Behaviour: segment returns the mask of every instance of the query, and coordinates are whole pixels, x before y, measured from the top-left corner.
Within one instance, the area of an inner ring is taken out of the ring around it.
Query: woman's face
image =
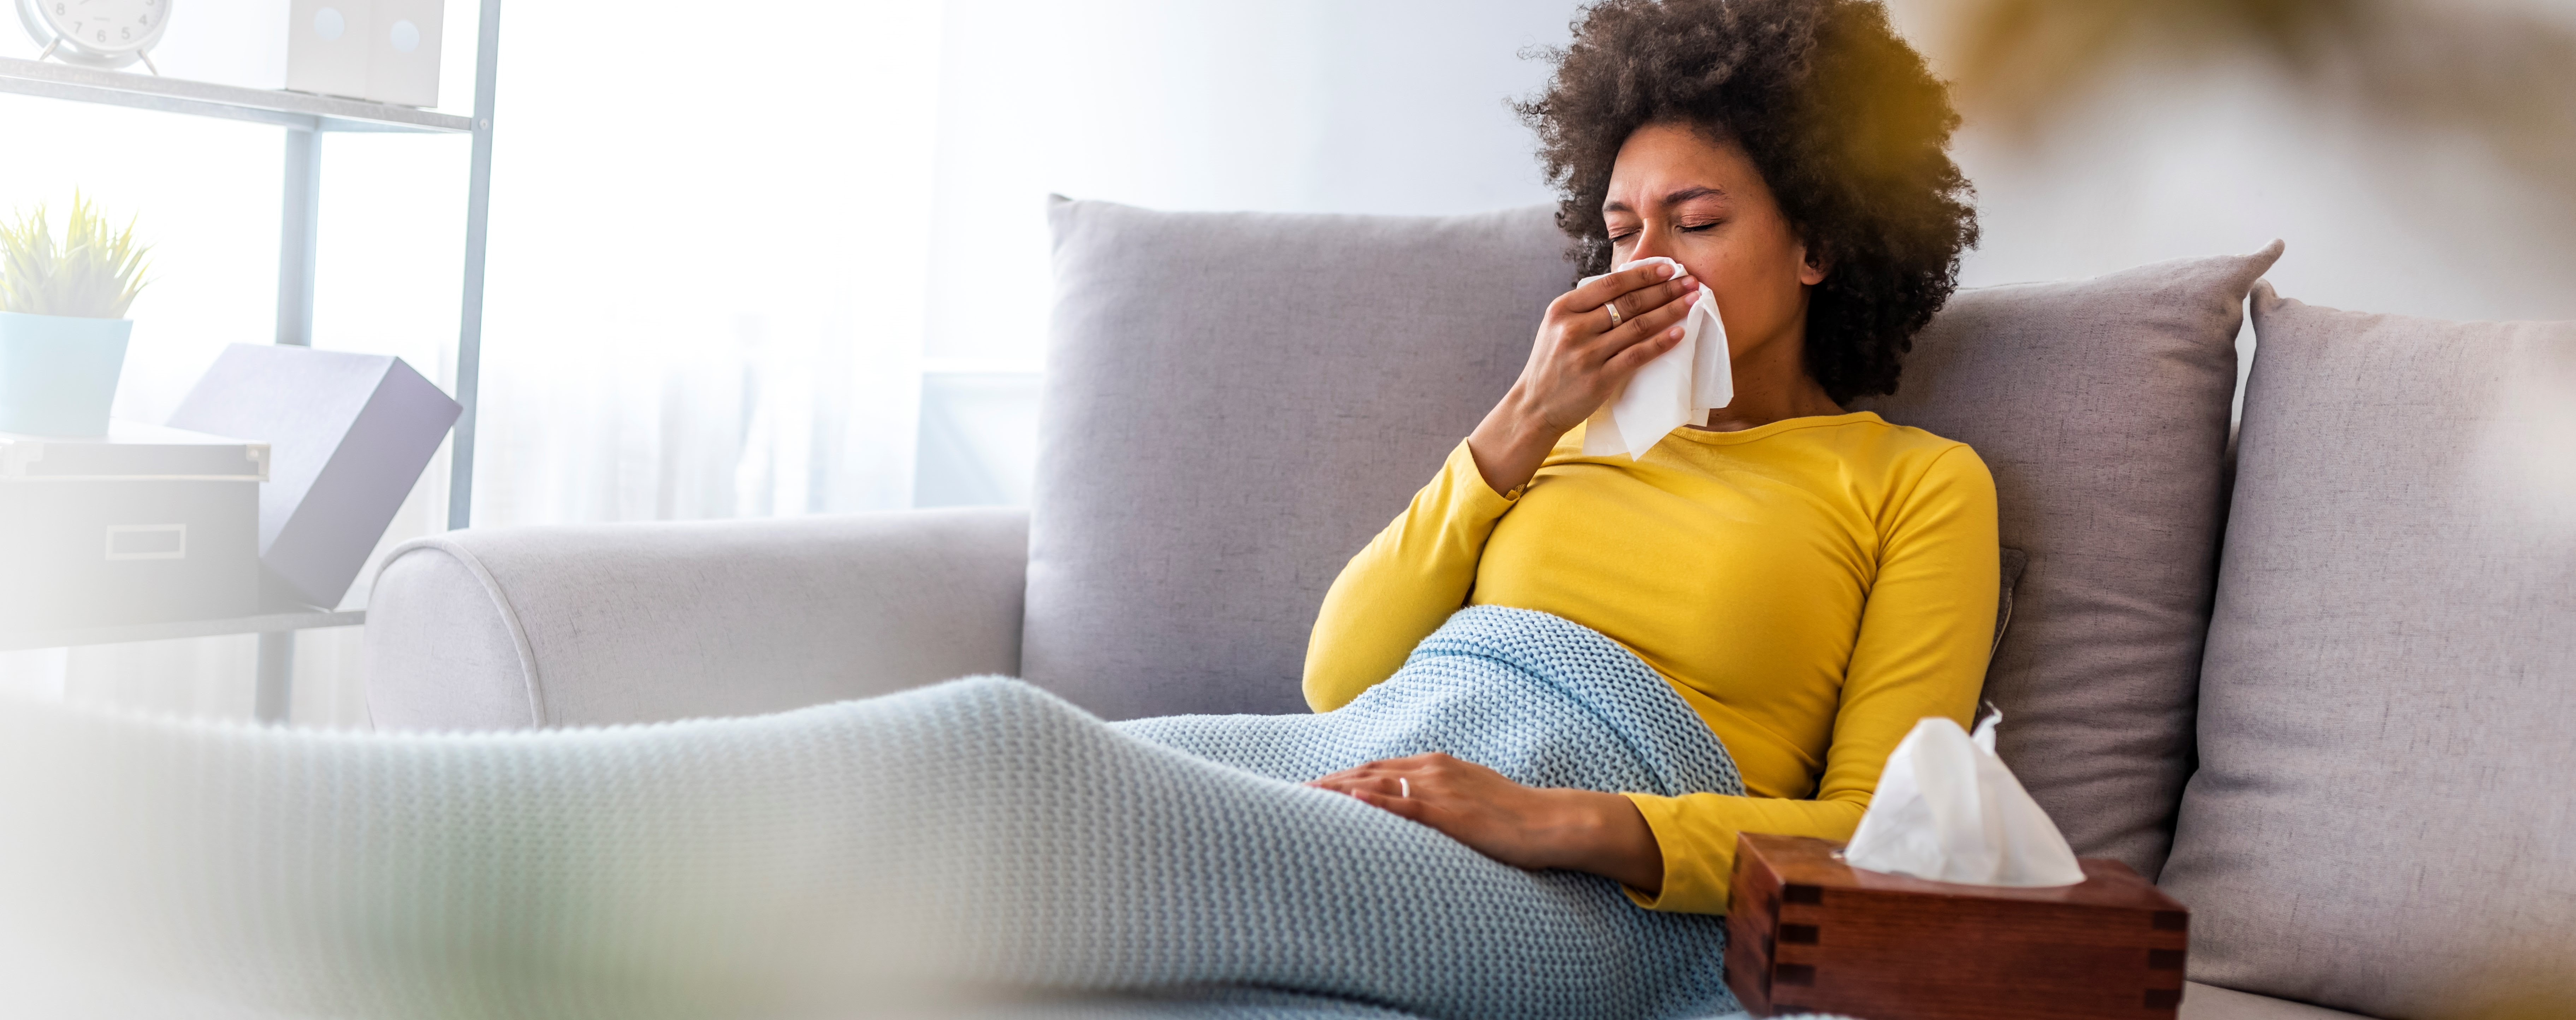
[[[1826,269],[1812,263],[1760,175],[1738,145],[1716,141],[1685,125],[1660,123],[1641,127],[1626,140],[1616,158],[1603,210],[1616,264],[1654,256],[1672,257],[1707,287],[1727,331],[1731,360],[1738,363],[1797,356],[1803,343],[1808,288],[1824,279]]]

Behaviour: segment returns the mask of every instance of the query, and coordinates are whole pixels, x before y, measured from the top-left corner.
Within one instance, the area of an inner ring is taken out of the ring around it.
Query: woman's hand
[[[1613,273],[1562,294],[1549,305],[1523,374],[1467,440],[1482,477],[1495,492],[1506,493],[1527,484],[1557,440],[1592,414],[1639,368],[1679,343],[1682,323],[1700,283],[1673,265],[1657,264]],[[1608,307],[1619,310],[1615,328]]]
[[[1660,892],[1663,864],[1660,848],[1636,807],[1625,796],[1584,790],[1532,788],[1517,783],[1488,768],[1438,752],[1373,762],[1317,779],[1307,784],[1345,794],[1433,828],[1496,860],[1524,868],[1559,868],[1600,874],[1651,895]]]

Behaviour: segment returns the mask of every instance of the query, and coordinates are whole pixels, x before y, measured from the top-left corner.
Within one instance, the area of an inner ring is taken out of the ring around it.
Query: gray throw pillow
[[[2281,253],[2278,243],[2252,255],[2176,260],[2081,281],[1962,290],[1916,339],[1896,394],[1854,405],[1971,445],[1991,469],[1998,488],[2001,542],[2029,559],[2014,591],[2013,618],[1989,671],[1985,696],[2003,711],[1999,751],[2081,855],[2116,857],[2148,876],[2162,868],[2190,753],[2194,692],[2211,597],[2223,502],[2223,462],[2236,377],[2235,339],[2247,290]]]
[[[2409,1020],[2576,1015],[2576,599],[2576,323],[2457,323],[2321,309],[2276,297],[2266,284],[2252,301],[2259,345],[2244,404],[2238,474],[2200,691],[2199,768],[2190,781],[2163,886],[2193,907],[2193,980]]]
[[[1303,713],[1300,679],[1306,641],[1324,592],[1349,558],[1395,515],[1518,376],[1545,306],[1574,280],[1547,207],[1448,218],[1163,212],[1059,199],[1051,206],[1056,294],[1032,515],[1022,659],[1024,676],[1109,719],[1181,713]]]

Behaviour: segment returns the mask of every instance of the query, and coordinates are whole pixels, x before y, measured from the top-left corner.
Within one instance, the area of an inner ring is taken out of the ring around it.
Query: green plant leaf
[[[149,247],[135,244],[132,218],[121,232],[110,234],[104,217],[76,190],[60,244],[56,244],[43,203],[20,215],[14,223],[0,225],[0,310],[34,314],[92,318],[123,318],[149,280],[145,276]]]

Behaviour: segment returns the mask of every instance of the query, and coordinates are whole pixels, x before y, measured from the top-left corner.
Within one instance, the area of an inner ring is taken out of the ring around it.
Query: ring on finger
[[[1409,778],[1399,777],[1400,791],[1400,797],[1406,799],[1410,798]]]
[[[1608,315],[1611,329],[1617,329],[1620,325],[1623,318],[1617,304],[1613,301],[1607,303],[1603,306]]]

